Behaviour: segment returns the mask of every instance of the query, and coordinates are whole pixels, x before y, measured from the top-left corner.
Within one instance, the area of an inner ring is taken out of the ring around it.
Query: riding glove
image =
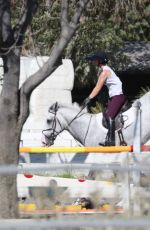
[[[83,107],[85,107],[91,102],[91,98],[87,97],[87,99],[86,97],[82,104]]]

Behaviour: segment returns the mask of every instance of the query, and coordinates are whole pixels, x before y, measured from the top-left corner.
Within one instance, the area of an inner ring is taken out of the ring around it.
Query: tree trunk
[[[8,122],[9,123],[7,126],[7,119],[6,117],[2,119],[1,119],[3,115],[1,113],[0,116],[0,128],[1,126],[0,133],[0,138],[1,142],[0,147],[0,164],[5,165],[7,165],[12,164],[17,165],[18,161],[18,151],[19,135],[14,121]],[[0,218],[16,218],[17,216],[17,196],[16,179],[16,175],[0,175]],[[9,141],[9,146],[8,143],[8,139]]]
[[[18,152],[21,130],[21,123],[18,122],[19,108],[19,91],[18,87],[19,83],[20,65],[20,57],[15,55],[13,52],[9,56],[4,59],[4,81],[0,99],[0,142],[1,140],[0,149],[0,165],[11,165],[13,164],[17,166],[18,162]],[[16,179],[16,175],[0,175],[0,218],[17,218],[17,196]]]

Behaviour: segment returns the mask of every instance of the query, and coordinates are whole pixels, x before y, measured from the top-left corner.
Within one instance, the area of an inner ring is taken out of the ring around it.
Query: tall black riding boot
[[[110,116],[107,121],[108,125],[108,132],[106,137],[105,146],[115,146],[115,120],[110,118]]]

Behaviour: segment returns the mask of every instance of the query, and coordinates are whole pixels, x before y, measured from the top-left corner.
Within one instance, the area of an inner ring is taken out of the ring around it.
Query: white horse
[[[79,106],[62,104],[58,103],[54,103],[49,109],[48,117],[46,123],[46,128],[43,132],[44,136],[44,141],[46,145],[52,145],[55,139],[62,131],[67,130],[77,141],[83,145],[88,146],[98,146],[99,143],[104,144],[107,133],[107,129],[102,125],[102,120],[103,116],[102,113],[94,114],[89,113],[86,109],[82,110]],[[150,138],[150,91],[137,100],[141,103],[141,124],[142,128],[141,135],[141,144],[146,143]],[[124,125],[122,132],[127,145],[133,145],[134,132],[136,119],[136,100],[132,105],[130,109],[123,113]],[[116,145],[120,145],[120,141],[116,130]]]

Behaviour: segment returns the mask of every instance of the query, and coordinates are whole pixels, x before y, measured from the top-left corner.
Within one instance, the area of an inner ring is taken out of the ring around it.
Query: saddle
[[[126,101],[121,108],[119,112],[115,118],[115,130],[119,130],[123,128],[124,127],[124,123],[125,121],[123,116],[123,112],[127,111],[130,107],[131,109],[131,103],[130,105],[129,101]],[[102,124],[107,130],[108,128],[108,124],[107,119],[105,115],[105,113],[103,113]]]

